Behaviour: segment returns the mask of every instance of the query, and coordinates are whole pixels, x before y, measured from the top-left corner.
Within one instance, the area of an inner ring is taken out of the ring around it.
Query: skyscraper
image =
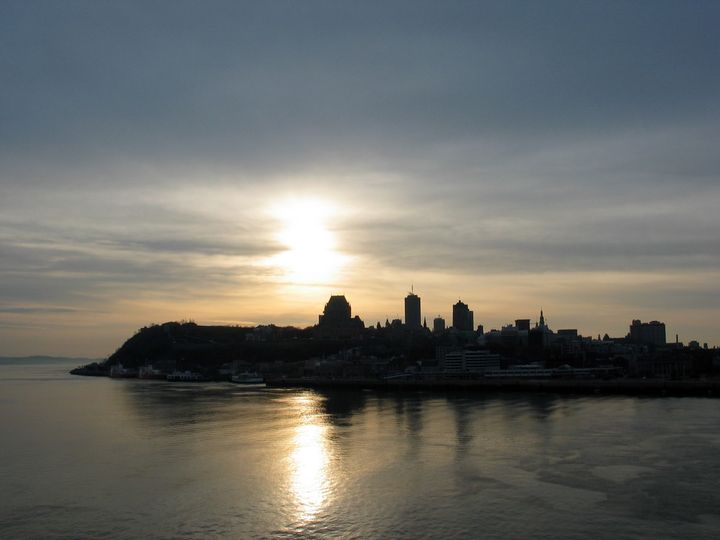
[[[453,307],[453,322],[452,326],[457,330],[464,331],[474,331],[473,311],[469,310],[468,305],[459,300]]]
[[[405,298],[405,323],[408,328],[415,329],[421,328],[421,300],[419,296],[414,294],[414,292],[410,292]]]

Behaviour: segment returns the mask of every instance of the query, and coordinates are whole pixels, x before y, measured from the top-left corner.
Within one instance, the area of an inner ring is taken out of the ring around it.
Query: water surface
[[[69,376],[67,362],[26,363],[0,363],[0,538],[500,538],[719,538],[720,530],[720,400],[697,398],[582,397],[521,394],[340,393],[244,387],[221,383],[188,384]]]

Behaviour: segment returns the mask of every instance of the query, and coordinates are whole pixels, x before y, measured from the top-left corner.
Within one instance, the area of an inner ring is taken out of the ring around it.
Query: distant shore
[[[604,380],[599,379],[459,379],[413,380],[343,379],[319,378],[271,378],[266,380],[267,386],[284,388],[295,387],[326,389],[354,389],[452,391],[472,391],[485,392],[498,391],[539,392],[577,394],[607,394],[669,396],[693,396],[720,397],[720,379],[706,380],[629,379],[625,378]]]

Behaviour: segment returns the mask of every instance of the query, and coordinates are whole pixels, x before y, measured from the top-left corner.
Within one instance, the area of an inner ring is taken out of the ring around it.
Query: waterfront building
[[[442,372],[450,374],[481,374],[487,371],[500,369],[500,355],[488,351],[484,349],[472,349],[438,348],[439,365]]]
[[[441,367],[442,371],[446,373],[461,373],[464,371],[463,366],[463,351],[459,350],[445,352],[443,357]]]
[[[468,305],[459,300],[453,307],[453,326],[456,330],[472,332],[474,328],[473,311],[469,310]]]
[[[500,355],[492,353],[484,349],[467,349],[463,351],[464,368],[467,373],[482,373],[488,370],[495,370],[500,369]]]
[[[405,310],[405,323],[408,328],[413,329],[417,329],[421,328],[421,298],[413,292],[410,292],[405,298],[404,304]]]

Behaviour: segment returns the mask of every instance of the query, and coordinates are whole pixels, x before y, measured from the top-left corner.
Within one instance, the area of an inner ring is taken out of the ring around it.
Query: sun
[[[337,217],[338,212],[335,207],[324,201],[317,199],[295,199],[283,202],[273,207],[272,213],[281,225],[275,238],[287,249],[272,258],[273,265],[282,271],[284,279],[294,284],[305,285],[315,285],[328,284],[333,281],[339,271],[346,261],[346,257],[338,251],[335,235],[330,228],[331,220]]]

